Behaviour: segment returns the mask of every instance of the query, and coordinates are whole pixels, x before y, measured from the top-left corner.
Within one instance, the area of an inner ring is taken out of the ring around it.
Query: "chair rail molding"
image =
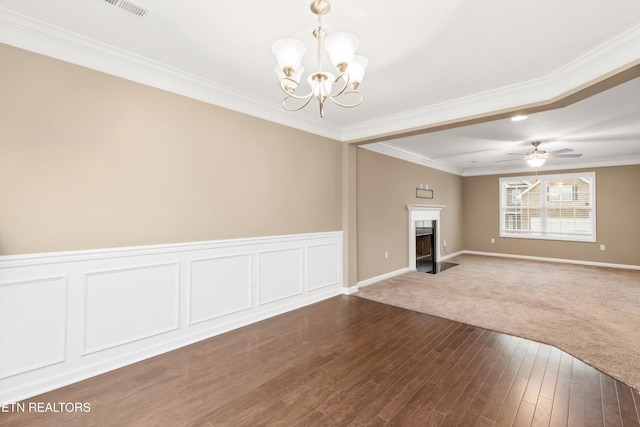
[[[15,402],[115,369],[125,366],[270,317],[342,294],[342,231],[331,232],[93,250],[4,256],[0,258],[0,402]]]

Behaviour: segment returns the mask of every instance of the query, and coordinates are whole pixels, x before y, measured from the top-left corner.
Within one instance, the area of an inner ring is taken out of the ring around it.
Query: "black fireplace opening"
[[[426,273],[435,274],[457,265],[458,264],[447,262],[436,262],[436,220],[432,221],[416,221],[416,271]]]
[[[436,270],[435,244],[436,240],[435,231],[435,221],[416,221],[416,267],[417,271],[421,272],[434,274]]]

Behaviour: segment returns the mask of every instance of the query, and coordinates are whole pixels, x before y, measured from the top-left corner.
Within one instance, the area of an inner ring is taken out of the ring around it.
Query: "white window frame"
[[[503,177],[499,178],[499,195],[500,237],[507,238],[537,239],[588,242],[596,242],[596,175],[594,171],[549,175],[529,176]],[[589,223],[592,234],[582,234],[578,233],[574,234],[554,232],[546,230],[547,224],[548,192],[548,182],[554,180],[589,179],[591,183],[590,188]],[[541,199],[541,206],[540,204],[541,217],[540,224],[541,230],[510,230],[506,229],[507,222],[506,218],[508,211],[513,211],[513,206],[509,206],[506,202],[507,197],[505,185],[506,182],[515,182],[520,181],[535,182],[539,180]]]

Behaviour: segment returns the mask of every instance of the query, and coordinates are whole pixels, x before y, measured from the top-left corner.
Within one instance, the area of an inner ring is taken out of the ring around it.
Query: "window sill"
[[[595,234],[587,236],[563,235],[554,235],[532,234],[523,235],[514,233],[505,233],[501,232],[499,237],[503,238],[528,239],[535,240],[548,240],[563,241],[576,242],[593,243],[597,242]]]

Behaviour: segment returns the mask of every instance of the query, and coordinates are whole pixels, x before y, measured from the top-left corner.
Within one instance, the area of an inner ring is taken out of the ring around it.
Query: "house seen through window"
[[[511,177],[500,179],[500,237],[530,238],[596,242],[595,199],[595,172],[554,175]]]

